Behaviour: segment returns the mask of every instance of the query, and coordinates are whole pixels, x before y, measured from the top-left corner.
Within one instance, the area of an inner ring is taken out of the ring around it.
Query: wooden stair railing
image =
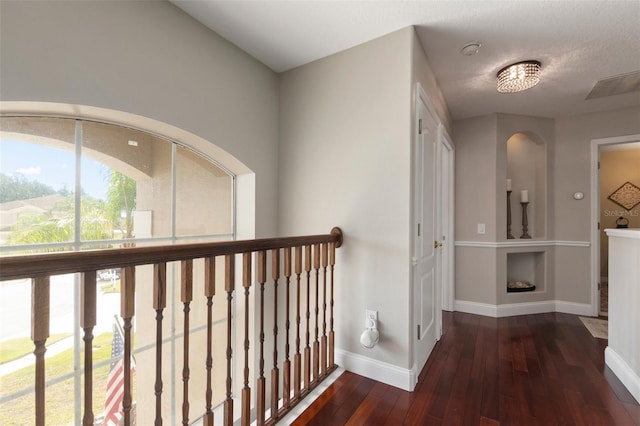
[[[156,313],[155,381],[149,389],[138,388],[138,392],[152,392],[155,396],[155,426],[163,424],[163,368],[162,352],[163,336],[162,320],[167,304],[167,262],[180,262],[180,299],[183,305],[184,336],[183,349],[181,423],[185,425],[202,416],[204,426],[212,426],[214,417],[212,378],[213,368],[226,369],[225,396],[222,406],[223,425],[231,425],[237,420],[234,416],[234,380],[239,391],[240,423],[248,426],[254,419],[259,426],[274,424],[288,412],[337,367],[334,362],[334,281],[335,249],[341,246],[343,237],[340,228],[333,228],[330,234],[308,236],[150,247],[135,247],[89,251],[10,256],[0,257],[0,281],[30,278],[32,291],[31,335],[35,348],[35,425],[46,425],[45,351],[49,332],[50,310],[50,277],[57,274],[80,273],[80,321],[85,347],[82,425],[92,425],[95,421],[95,408],[93,404],[93,363],[92,352],[93,330],[96,325],[96,306],[97,270],[121,268],[121,290],[120,313],[124,326],[124,383],[122,408],[124,425],[132,425],[132,386],[131,379],[132,323],[135,316],[136,288],[150,286],[153,295],[152,306]],[[193,374],[206,376],[205,407],[193,407],[189,400],[189,383],[193,368],[189,365],[190,345],[189,335],[190,305],[200,300],[193,292],[193,259],[204,259],[204,301],[207,311],[205,370]],[[212,311],[215,294],[215,261],[217,257],[224,258],[224,282],[227,329],[226,342],[213,342]],[[250,347],[251,341],[249,322],[250,296],[254,272],[259,286],[257,316],[259,323],[255,406],[252,407]],[[265,286],[271,286],[274,294],[272,312],[273,365],[269,379],[264,375],[265,354]],[[233,318],[233,300],[235,293],[235,255],[242,255],[241,297],[244,304],[244,318]],[[233,377],[234,335],[234,321],[243,327],[243,340],[238,344],[239,362],[243,362],[242,377]],[[135,269],[142,265],[153,265],[152,283],[135,283]],[[226,346],[226,360],[212,360],[213,345]],[[279,325],[278,294],[284,286],[284,324]],[[305,346],[301,348],[301,327],[305,327]],[[268,256],[270,261],[271,280],[267,280]],[[291,357],[290,338],[294,339],[295,351]],[[257,258],[255,271],[251,266],[254,254]],[[303,263],[306,280],[301,279]],[[278,347],[278,340],[284,341],[284,347]],[[191,410],[197,410],[197,416],[191,416]],[[279,357],[278,349],[283,350],[283,356]],[[306,318],[301,320],[302,308]],[[253,407],[256,417],[251,419]],[[267,380],[270,385],[267,395]]]

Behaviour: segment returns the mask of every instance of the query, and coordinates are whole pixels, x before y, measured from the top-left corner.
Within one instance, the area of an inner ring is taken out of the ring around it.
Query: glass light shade
[[[514,93],[526,90],[538,84],[540,80],[540,74],[541,64],[537,61],[526,61],[514,64],[505,67],[497,73],[497,91],[501,93]]]

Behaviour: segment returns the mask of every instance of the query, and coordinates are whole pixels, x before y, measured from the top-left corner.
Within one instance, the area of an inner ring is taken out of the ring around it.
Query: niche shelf
[[[546,251],[532,251],[528,252],[507,253],[507,282],[511,281],[516,282],[527,282],[536,287],[532,290],[509,291],[507,288],[507,283],[505,283],[505,290],[510,294],[514,294],[530,292],[544,292],[546,289]]]

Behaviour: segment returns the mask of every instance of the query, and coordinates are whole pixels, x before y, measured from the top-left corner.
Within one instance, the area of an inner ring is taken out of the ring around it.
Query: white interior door
[[[440,231],[436,213],[438,196],[437,185],[438,169],[438,122],[428,108],[426,99],[422,94],[418,96],[417,107],[418,126],[414,153],[415,157],[415,169],[414,186],[415,190],[414,207],[414,252],[413,256],[414,270],[413,278],[415,339],[414,354],[418,371],[422,369],[433,348],[438,337],[440,303],[438,285],[439,277],[438,264]]]

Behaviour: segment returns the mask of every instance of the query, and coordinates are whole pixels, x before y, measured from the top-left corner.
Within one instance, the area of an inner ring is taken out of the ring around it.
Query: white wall
[[[628,135],[640,133],[640,108],[636,107],[570,117],[559,118],[555,120],[555,154],[553,160],[554,178],[554,201],[553,220],[555,227],[555,239],[567,241],[590,241],[590,209],[591,197],[599,194],[590,194],[590,154],[591,140],[595,139]],[[578,248],[564,247],[556,252],[556,299],[579,303],[591,303],[591,291],[590,268],[585,266],[591,264],[589,248]],[[577,190],[585,193],[585,199],[577,201],[571,197]],[[586,265],[577,269],[576,265]]]
[[[562,240],[580,240],[587,241],[590,237],[590,202],[592,195],[589,190],[590,178],[590,154],[591,140],[595,139],[629,135],[640,133],[640,107],[635,107],[571,117],[558,118],[555,122],[556,146],[554,161],[554,167],[556,176],[555,185],[555,206],[554,217],[556,224],[556,238]],[[578,202],[572,198],[572,194],[577,191],[585,192],[585,198]]]
[[[278,80],[276,75],[265,66],[223,39],[168,2],[57,1],[2,2],[0,6],[0,84],[2,101],[29,101],[91,106],[126,112],[166,123],[194,134],[225,150],[255,173],[256,197],[256,236],[273,236],[277,229]],[[70,114],[83,112],[82,108],[69,108]]]
[[[611,260],[611,265],[609,277],[609,335],[608,346],[605,350],[605,363],[614,373],[631,393],[636,400],[640,400],[640,314],[638,310],[640,303],[640,289],[637,284],[640,280],[640,230],[626,230],[610,229],[606,231],[610,241],[609,252]]]
[[[410,293],[411,146],[415,80],[423,79],[420,69],[412,71],[416,39],[413,28],[406,28],[378,39],[287,72],[281,75],[281,131],[279,196],[280,234],[303,234],[325,232],[337,224],[345,233],[345,245],[337,251],[337,281],[336,298],[337,322],[340,328],[336,344],[340,349],[404,368],[410,368],[412,363]],[[364,309],[379,310],[380,343],[371,351],[359,346],[359,335],[364,330]],[[446,112],[446,105],[438,104],[440,109]]]
[[[496,241],[498,232],[497,225],[496,201],[497,145],[497,118],[495,114],[471,118],[454,122],[453,137],[456,143],[455,214],[455,238],[459,241],[478,241],[487,242]],[[486,233],[482,235],[477,234],[477,223],[485,223]]]
[[[413,109],[416,104],[416,94],[415,87],[418,82],[428,95],[435,112],[449,135],[452,133],[451,125],[451,117],[445,100],[420,40],[416,35],[412,40],[412,72],[411,89],[413,98],[411,104]],[[412,117],[416,116],[413,113]]]
[[[640,108],[635,107],[611,111],[553,119],[497,114],[461,120],[454,123],[454,139],[456,143],[456,241],[472,242],[456,248],[456,299],[477,303],[499,304],[516,298],[497,297],[493,290],[496,279],[495,268],[504,269],[504,265],[490,254],[491,250],[482,244],[504,241],[506,217],[506,198],[498,195],[504,188],[506,176],[506,140],[517,131],[536,135],[547,144],[546,240],[571,243],[558,245],[546,256],[550,276],[546,283],[547,291],[546,299],[577,304],[581,309],[591,303],[590,250],[587,245],[590,238],[590,149],[592,139],[636,134],[640,132]],[[487,223],[487,234],[476,235],[476,223]],[[585,193],[586,197],[578,202],[571,197],[577,190]],[[519,229],[513,229],[517,239]],[[480,264],[490,265],[480,269]],[[533,296],[527,300],[536,301]],[[511,197],[520,195],[514,192]]]
[[[407,336],[409,295],[410,139],[410,41],[414,30],[406,29],[284,73],[281,78],[281,135],[279,195],[281,213],[279,227],[282,234],[308,234],[328,232],[332,226],[340,225],[345,235],[345,245],[337,251],[336,323],[340,328],[335,345],[345,350],[373,357],[379,360],[407,367],[409,348]],[[374,350],[361,349],[358,337],[363,330],[365,308],[378,310],[382,340]]]

